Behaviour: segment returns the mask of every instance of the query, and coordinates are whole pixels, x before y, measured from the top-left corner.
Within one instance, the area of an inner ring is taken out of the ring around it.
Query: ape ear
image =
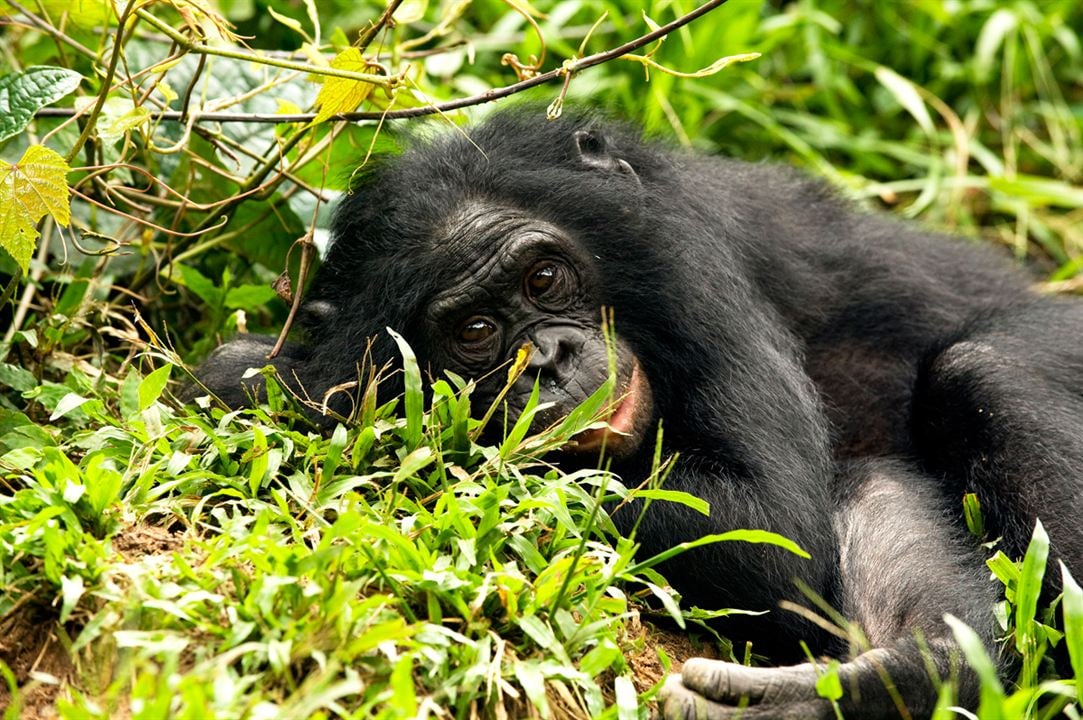
[[[628,162],[621,158],[614,156],[607,138],[603,135],[591,130],[579,130],[574,133],[574,137],[580,161],[588,167],[626,175],[639,182],[638,175]]]

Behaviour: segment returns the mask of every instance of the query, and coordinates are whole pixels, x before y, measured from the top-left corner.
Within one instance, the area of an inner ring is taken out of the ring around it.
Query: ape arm
[[[719,624],[720,631],[736,640],[752,639],[754,652],[795,660],[801,638],[816,648],[824,649],[825,641],[821,630],[797,615],[779,608],[780,601],[804,601],[794,582],[797,578],[826,600],[836,603],[835,570],[838,554],[832,529],[832,510],[824,488],[807,482],[797,486],[779,477],[747,478],[711,464],[697,463],[695,458],[683,457],[664,484],[665,489],[687,492],[710,502],[710,516],[704,516],[674,502],[652,502],[640,522],[636,538],[641,546],[638,557],[648,558],[681,543],[736,529],[759,529],[772,531],[791,539],[811,555],[806,559],[777,546],[739,541],[720,542],[687,551],[659,568],[672,585],[682,592],[682,606],[707,609],[730,608],[753,611],[767,611],[765,615],[732,615]],[[629,533],[643,507],[636,501],[614,513],[614,520],[622,533]],[[793,512],[794,504],[808,511]]]
[[[265,382],[262,375],[255,375],[247,379],[241,379],[249,368],[261,368],[272,364],[277,370],[281,381],[288,387],[298,392],[309,384],[304,382],[306,364],[310,354],[306,347],[295,343],[286,343],[279,355],[272,359],[267,359],[276,342],[275,336],[242,335],[216,349],[195,372],[196,381],[182,392],[182,398],[186,401],[210,392],[228,407],[234,409],[253,405],[252,398],[258,403],[266,400]]]
[[[939,681],[958,675],[959,704],[972,708],[977,699],[977,679],[963,662],[943,615],[954,614],[975,630],[988,648],[992,648],[995,626],[992,608],[997,594],[986,573],[982,573],[979,553],[956,528],[944,520],[943,499],[932,482],[893,463],[877,461],[845,467],[840,481],[844,503],[835,518],[834,534],[839,542],[841,612],[854,623],[851,643],[860,653],[837,669],[844,693],[838,702],[844,716],[868,718],[928,717],[934,709]],[[819,696],[815,683],[826,668],[808,664],[775,668],[748,667],[711,660],[692,659],[663,691],[664,715],[668,720],[755,718],[828,720],[837,716],[831,702]]]

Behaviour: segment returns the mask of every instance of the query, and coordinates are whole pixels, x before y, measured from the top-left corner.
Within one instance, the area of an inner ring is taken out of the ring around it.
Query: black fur
[[[808,561],[768,546],[724,542],[682,556],[664,569],[690,605],[770,610],[766,617],[734,619],[722,629],[780,660],[799,660],[798,638],[818,652],[845,655],[850,649],[777,603],[800,598],[795,577],[860,624],[879,651],[845,665],[852,717],[894,717],[898,699],[882,691],[885,666],[916,718],[928,713],[934,694],[912,637],[920,632],[940,673],[950,672],[951,636],[941,619],[946,611],[964,618],[991,644],[993,591],[974,545],[960,531],[958,508],[964,491],[979,493],[991,534],[1010,555],[1022,554],[1037,516],[1050,531],[1056,552],[1072,569],[1083,573],[1083,473],[1083,305],[1035,296],[1022,276],[992,250],[852,208],[823,186],[791,170],[671,152],[641,141],[636,133],[582,114],[547,123],[537,111],[500,113],[468,134],[450,133],[370,165],[337,211],[333,244],[306,301],[322,309],[305,328],[305,353],[278,360],[313,394],[352,377],[369,338],[397,328],[429,365],[441,363],[425,310],[436,293],[468,277],[486,249],[455,238],[465,207],[508,208],[556,227],[585,254],[598,303],[614,309],[618,335],[642,365],[653,391],[653,419],[664,422],[666,451],[681,454],[668,486],[700,495],[712,505],[709,519],[674,504],[653,503],[638,532],[646,554],[710,533],[737,528],[764,528],[787,535],[813,555]],[[682,717],[707,695],[715,717],[726,717],[737,696],[748,693],[768,717],[832,717],[804,671],[782,668],[749,679],[727,666],[711,665],[670,688],[667,716]],[[241,369],[264,361],[231,357],[203,369],[209,388],[235,396]],[[648,441],[614,467],[631,486],[641,481],[653,449]],[[385,336],[372,347],[376,364],[394,358]],[[634,507],[616,514],[626,528],[634,518]],[[757,694],[760,681],[785,692]],[[964,696],[975,688],[964,670]]]

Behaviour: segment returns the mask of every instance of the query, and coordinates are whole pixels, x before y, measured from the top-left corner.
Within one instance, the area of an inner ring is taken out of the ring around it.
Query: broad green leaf
[[[6,386],[20,392],[27,392],[37,387],[38,382],[33,373],[17,366],[5,363],[0,363],[0,386]]]
[[[258,308],[274,300],[278,297],[274,290],[268,285],[256,285],[246,284],[227,290],[224,301],[225,307],[232,309],[243,309],[247,310]]]
[[[435,460],[435,454],[433,448],[428,446],[423,446],[415,450],[405,457],[393,478],[393,482],[397,483],[407,478],[418,474]]]
[[[172,366],[167,364],[162,367],[155,370],[140,382],[138,396],[139,394],[139,410],[143,411],[150,407],[161,395],[164,390],[169,378]]]
[[[367,98],[374,86],[370,83],[338,77],[325,77],[316,101],[318,109],[314,124],[322,122],[339,113],[352,112]],[[368,65],[358,48],[350,47],[343,51],[331,61],[331,68],[367,73]]]
[[[60,401],[54,409],[49,419],[52,422],[66,415],[92,399],[90,398],[81,396],[73,392],[68,392]]]
[[[20,73],[13,73],[0,78],[0,142],[20,133],[29,123],[38,110],[53,103],[72,92],[78,86],[82,79],[80,74],[64,68],[48,66],[33,66]]]
[[[38,234],[36,224],[47,214],[65,228],[70,222],[70,204],[66,176],[71,169],[62,156],[42,145],[30,145],[17,164],[0,163],[0,246],[17,262],[24,273],[28,270]]]

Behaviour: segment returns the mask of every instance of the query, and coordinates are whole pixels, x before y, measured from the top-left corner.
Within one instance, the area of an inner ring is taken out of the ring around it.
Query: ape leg
[[[1037,517],[1041,519],[1051,538],[1053,551],[1077,574],[1083,574],[1083,528],[1077,515],[1083,500],[1083,306],[1045,300],[998,315],[973,329],[966,339],[951,346],[934,358],[919,379],[913,411],[915,437],[928,470],[950,479],[950,493],[977,492],[991,537],[1001,536],[1004,550],[1015,557],[1024,553]]]
[[[942,617],[948,612],[967,622],[991,647],[994,630],[993,607],[997,595],[975,546],[947,518],[943,499],[932,482],[892,463],[882,462],[851,466],[842,480],[843,505],[836,516],[842,613],[853,622],[851,635],[865,639],[850,646],[852,659],[838,668],[844,696],[838,702],[844,716],[868,719],[929,716],[936,702],[938,680],[958,676],[961,705],[974,705],[977,697],[976,680],[969,669],[961,664],[952,636]],[[833,706],[817,694],[816,683],[824,668],[809,664],[776,668],[754,668],[713,660],[693,659],[684,664],[681,675],[672,677],[663,692],[664,716],[667,720],[722,719],[825,720],[836,717]]]

